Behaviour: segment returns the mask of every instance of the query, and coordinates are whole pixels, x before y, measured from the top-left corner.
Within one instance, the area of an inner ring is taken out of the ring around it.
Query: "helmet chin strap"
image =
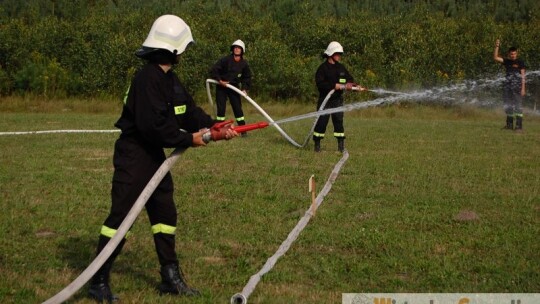
[[[334,59],[333,55],[328,57],[328,62],[332,64],[336,64],[334,63],[338,62]]]
[[[241,61],[239,60],[243,58],[243,52],[240,54],[235,54],[233,50],[233,57],[235,60],[236,61]]]
[[[333,57],[335,56],[337,56],[335,55],[340,53],[335,53],[333,54],[331,55],[333,56],[328,57],[331,59],[331,63],[335,63],[340,61],[338,60],[337,60]]]

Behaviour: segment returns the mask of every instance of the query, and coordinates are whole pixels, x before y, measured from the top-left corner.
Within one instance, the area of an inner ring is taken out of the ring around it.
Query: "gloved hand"
[[[224,122],[215,123],[210,129],[210,130],[203,135],[203,140],[206,144],[211,140],[216,141],[224,139],[228,140],[233,137],[238,136],[238,133],[234,129],[233,124],[233,120],[223,121]]]

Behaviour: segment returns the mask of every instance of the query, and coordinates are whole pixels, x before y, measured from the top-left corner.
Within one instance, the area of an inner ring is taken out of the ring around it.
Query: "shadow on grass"
[[[94,238],[87,236],[70,237],[60,244],[59,248],[59,252],[69,268],[73,270],[77,277],[90,265],[96,256],[97,236]],[[125,275],[146,283],[148,286],[157,287],[159,283],[158,277],[149,276],[145,271],[137,267],[133,267],[129,261],[137,261],[138,259],[133,252],[124,249],[115,263],[111,271],[119,276]],[[87,298],[88,290],[88,282],[70,299],[76,302]],[[115,282],[111,281],[113,292]],[[77,279],[74,276],[73,280]]]
[[[62,258],[67,264],[71,269],[81,272],[85,269],[93,259],[95,254],[95,250],[97,242],[97,238],[91,238],[88,236],[81,237],[80,235],[76,237],[69,237],[64,240],[59,246],[59,252]]]
[[[58,251],[61,256],[63,261],[65,261],[67,265],[77,276],[72,278],[74,280],[84,271],[94,258],[95,254],[95,249],[97,242],[97,238],[92,239],[88,236],[78,236],[76,237],[69,237],[59,244]],[[88,288],[83,286],[70,300],[79,301],[87,297]]]

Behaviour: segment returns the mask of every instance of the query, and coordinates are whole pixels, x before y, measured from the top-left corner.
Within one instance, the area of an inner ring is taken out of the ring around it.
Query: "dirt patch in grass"
[[[466,222],[475,221],[479,220],[479,217],[477,213],[473,211],[469,210],[461,210],[459,213],[454,216],[454,220],[461,222]]]
[[[55,236],[56,234],[56,233],[50,230],[46,229],[40,229],[35,233],[36,237],[46,237]]]

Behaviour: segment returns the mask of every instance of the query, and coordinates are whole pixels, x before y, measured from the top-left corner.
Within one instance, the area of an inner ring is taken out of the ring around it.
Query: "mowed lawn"
[[[248,303],[341,303],[341,293],[412,292],[526,292],[540,292],[540,116],[526,114],[523,133],[503,130],[504,114],[502,110],[411,105],[404,104],[345,113],[346,145],[350,156],[315,216],[289,250],[261,281],[248,299]],[[228,303],[231,296],[241,291],[247,282],[275,252],[309,207],[308,178],[314,174],[319,192],[340,158],[330,124],[320,153],[312,153],[312,143],[303,149],[294,148],[272,127],[251,132],[248,137],[213,143],[204,148],[188,149],[172,169],[178,215],[177,247],[182,266],[190,284],[202,291],[201,298],[158,296],[159,269],[147,216],[144,211],[134,225],[123,252],[114,265],[111,285],[123,303]],[[56,294],[78,276],[93,259],[100,226],[109,212],[113,145],[119,133],[92,133],[0,136],[0,276],[0,303],[41,303]],[[112,129],[119,113],[92,108],[76,109],[68,108],[42,112],[38,109],[0,112],[0,132],[13,131],[69,129]],[[262,105],[276,119],[313,111],[314,105]],[[302,142],[313,122],[309,119],[281,125],[298,142]],[[67,302],[72,303],[92,303],[86,296],[87,285]],[[264,119],[250,107],[246,115],[248,123]]]

